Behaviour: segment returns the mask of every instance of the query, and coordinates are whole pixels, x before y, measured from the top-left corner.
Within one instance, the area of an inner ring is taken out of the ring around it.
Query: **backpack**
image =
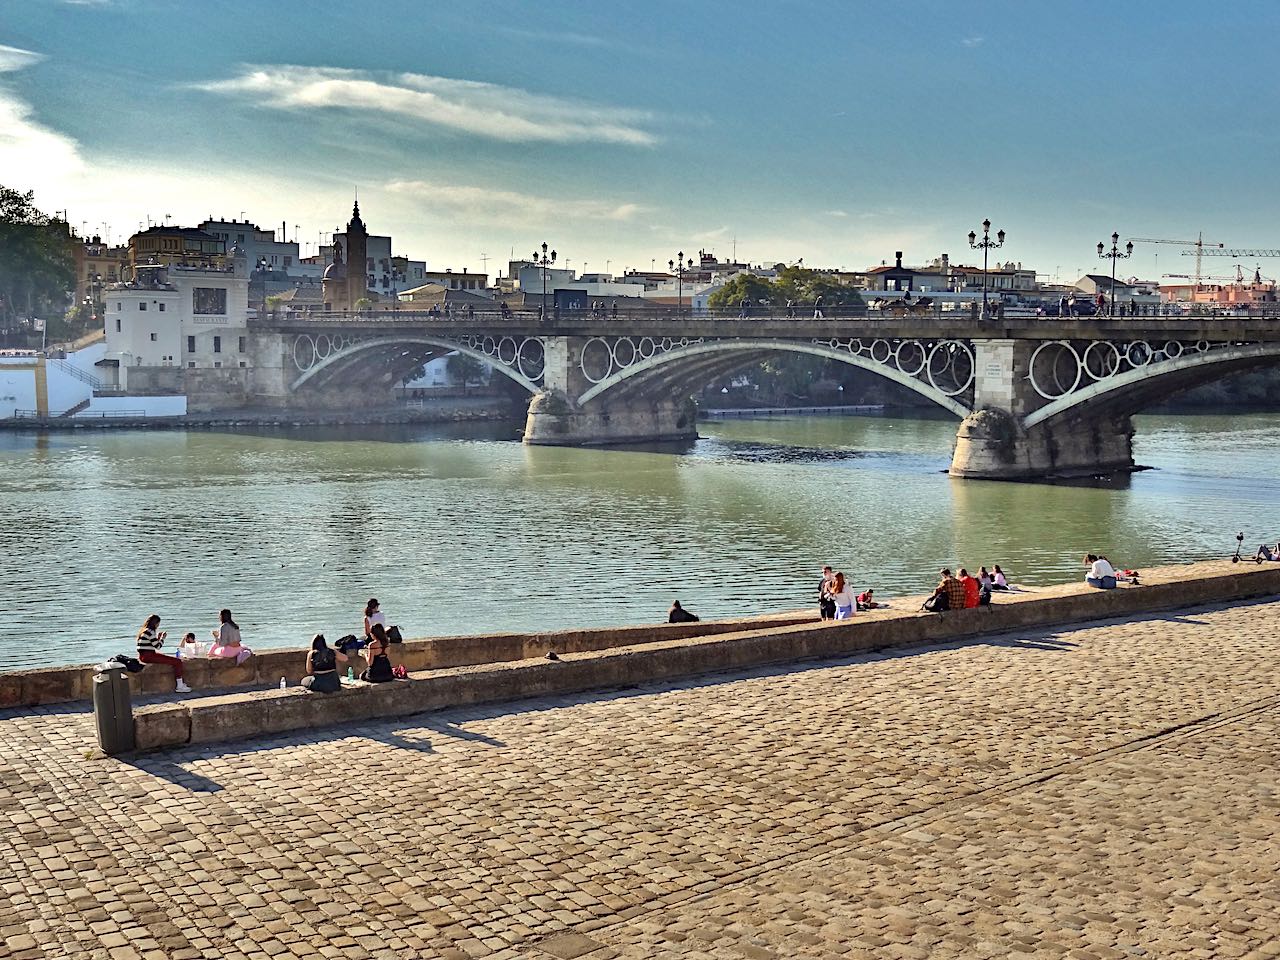
[[[934,595],[925,600],[921,609],[930,612],[943,612],[950,609],[949,604],[949,595],[945,592]]]

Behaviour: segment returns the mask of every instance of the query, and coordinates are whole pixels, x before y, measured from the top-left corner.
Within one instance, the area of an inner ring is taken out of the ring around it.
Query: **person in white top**
[[[837,572],[831,586],[830,593],[831,598],[835,604],[835,620],[852,619],[856,603],[856,596],[846,582],[843,572]]]
[[[993,566],[994,571],[993,575],[992,590],[1008,590],[1009,588],[1005,575],[999,564]]]
[[[363,634],[366,640],[371,636],[373,624],[380,624],[385,630],[387,626],[385,614],[380,609],[379,601],[375,598],[370,598],[364,611]]]
[[[1084,564],[1091,566],[1085,578],[1087,584],[1093,587],[1101,589],[1115,589],[1117,584],[1115,570],[1105,557],[1088,554],[1084,559]]]

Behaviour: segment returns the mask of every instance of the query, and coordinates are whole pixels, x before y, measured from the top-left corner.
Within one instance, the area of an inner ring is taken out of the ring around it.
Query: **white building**
[[[236,255],[230,268],[210,268],[171,266],[139,267],[136,281],[111,285],[105,296],[106,353],[103,360],[104,380],[115,389],[128,390],[128,370],[137,367],[219,368],[248,366],[248,283],[246,258]]]
[[[296,242],[277,240],[274,231],[265,230],[248,221],[229,221],[207,220],[199,225],[200,229],[222,239],[226,250],[230,251],[234,245],[243,251],[250,270],[256,269],[260,263],[265,265],[266,269],[298,274],[300,262],[299,247]]]

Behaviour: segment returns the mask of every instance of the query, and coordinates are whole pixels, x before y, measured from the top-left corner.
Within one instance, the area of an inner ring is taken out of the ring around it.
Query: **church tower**
[[[347,226],[347,302],[354,311],[356,302],[368,296],[367,231],[360,215],[358,200],[353,203],[353,215]]]

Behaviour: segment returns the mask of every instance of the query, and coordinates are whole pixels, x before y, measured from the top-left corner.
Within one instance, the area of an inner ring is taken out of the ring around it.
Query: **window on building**
[[[238,339],[238,353],[246,353],[246,344],[247,338],[241,335]]]
[[[227,315],[227,288],[207,288],[195,287],[193,291],[193,313],[199,315]]]
[[[121,302],[117,302],[117,311],[122,311],[123,307],[123,303]]]
[[[161,313],[166,311],[166,304],[161,301],[158,305],[158,309]]]
[[[293,262],[293,259],[291,255],[285,255],[283,258],[283,265],[286,267],[291,266]]]
[[[215,361],[212,365],[216,368],[221,368],[222,364],[221,361]]]
[[[213,336],[213,353],[221,353],[221,336]]]
[[[187,345],[187,353],[193,353],[196,351],[196,337],[193,335],[188,335],[186,339]]]
[[[196,362],[194,361],[188,361],[187,366],[189,368],[195,368],[196,366]]]
[[[151,333],[150,334],[150,341],[155,342],[157,341],[157,333],[153,332]]]
[[[144,301],[139,301],[139,311],[147,311],[147,303]]]
[[[117,333],[122,332],[122,327],[121,318],[117,317],[116,320],[116,329]]]
[[[239,367],[244,368],[247,366],[246,362],[244,361],[240,361],[239,363]]]

